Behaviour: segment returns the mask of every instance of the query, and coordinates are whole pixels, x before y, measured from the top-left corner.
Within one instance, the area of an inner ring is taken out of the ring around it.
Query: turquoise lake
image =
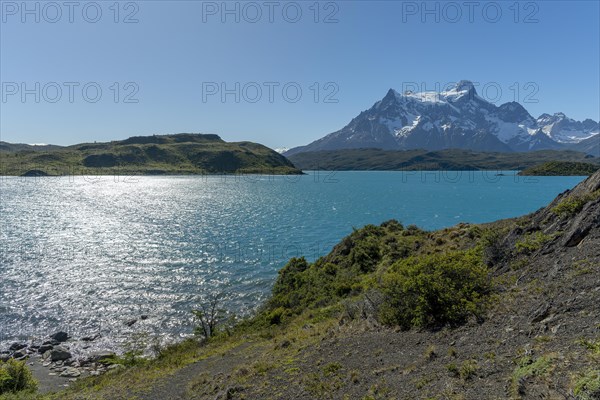
[[[123,177],[0,178],[0,342],[6,343],[16,339],[40,339],[59,329],[66,330],[76,338],[100,332],[102,336],[90,349],[117,348],[137,333],[152,337],[160,334],[169,340],[189,335],[194,324],[190,310],[209,295],[221,292],[226,309],[242,314],[250,312],[266,298],[278,271],[290,257],[305,256],[311,260],[326,253],[353,228],[395,219],[406,225],[415,224],[425,229],[438,229],[462,222],[479,223],[526,214],[546,205],[558,194],[582,181],[584,177],[519,177],[509,170],[499,177],[495,172],[329,172],[320,171],[301,176]],[[149,317],[129,327],[125,323],[142,315]]]

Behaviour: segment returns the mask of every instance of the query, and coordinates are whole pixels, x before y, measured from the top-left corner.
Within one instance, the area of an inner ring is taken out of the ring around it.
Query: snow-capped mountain
[[[569,118],[563,113],[555,113],[554,115],[544,114],[537,118],[537,123],[544,133],[554,140],[560,143],[578,143],[599,133],[599,124],[591,119],[587,119],[581,122]]]
[[[305,146],[293,148],[284,154],[291,155],[302,152],[353,148],[416,149],[438,150],[449,148],[457,148],[481,151],[499,151],[503,152],[566,148],[571,144],[576,144],[599,133],[598,123],[588,119],[582,122],[575,121],[559,113],[552,115],[544,114],[535,120],[518,102],[511,102],[496,106],[478,95],[472,82],[460,81],[454,87],[442,92],[423,92],[415,93],[408,91],[401,94],[391,88],[384,98],[376,103],[368,110],[362,112],[343,128]]]

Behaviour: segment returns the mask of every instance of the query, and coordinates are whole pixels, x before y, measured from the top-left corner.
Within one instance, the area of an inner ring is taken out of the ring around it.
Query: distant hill
[[[343,150],[311,152],[295,154],[288,157],[298,168],[305,170],[335,170],[339,171],[348,170],[519,170],[535,166],[550,161],[559,161],[582,162],[600,165],[600,159],[579,152],[569,151],[544,150],[527,153],[483,152],[455,149],[434,151],[420,150],[403,150],[357,149],[347,149]]]
[[[20,144],[22,143],[16,144],[0,141],[0,152],[7,152],[30,151],[48,151],[57,150],[63,148],[62,146],[52,145],[40,145]]]
[[[563,113],[543,114],[535,119],[519,102],[510,102],[497,106],[478,95],[473,82],[463,80],[438,92],[431,91],[419,92],[405,91],[401,94],[391,88],[384,97],[367,110],[363,111],[342,128],[306,145],[290,149],[284,155],[289,156],[305,152],[365,148],[392,150],[426,149],[431,151],[455,148],[489,152],[526,152],[551,149],[580,151],[600,156],[600,124],[593,120],[575,121]]]
[[[33,146],[0,142],[0,175],[24,175],[31,176],[85,174],[141,174],[148,175],[171,174],[219,174],[223,173],[296,174],[301,173],[288,159],[265,146],[250,142],[225,142],[218,135],[183,133],[179,134],[131,137],[125,140],[102,143],[85,143],[66,147],[54,146]]]
[[[531,167],[519,172],[519,175],[526,176],[587,176],[591,175],[600,169],[600,165],[588,163],[574,162],[553,161],[551,162],[547,162],[537,166]]]

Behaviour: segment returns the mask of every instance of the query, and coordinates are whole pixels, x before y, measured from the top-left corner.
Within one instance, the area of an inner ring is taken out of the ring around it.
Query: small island
[[[518,175],[523,176],[589,176],[591,175],[600,169],[600,165],[583,162],[550,161],[552,162],[546,162],[542,164],[525,169],[519,172]]]

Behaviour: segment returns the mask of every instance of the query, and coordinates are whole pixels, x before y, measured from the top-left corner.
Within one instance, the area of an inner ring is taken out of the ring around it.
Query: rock
[[[0,361],[2,362],[6,362],[11,358],[10,355],[6,354],[0,354]]]
[[[49,344],[43,344],[38,348],[38,352],[41,354],[43,354],[48,351],[53,349],[54,347],[53,345]]]
[[[26,344],[14,342],[9,348],[9,351],[14,351],[12,352],[26,348],[27,346]]]
[[[134,325],[137,321],[137,319],[132,319],[126,322],[125,323],[126,326],[130,327]]]
[[[23,359],[28,356],[26,351],[22,349],[23,350],[19,350],[13,353],[12,357],[19,360]]]
[[[126,368],[123,365],[119,364],[113,364],[107,367],[108,372],[109,371],[116,371],[121,370]]]
[[[53,361],[59,361],[66,360],[72,357],[71,353],[65,348],[61,346],[58,346],[49,351],[50,360]]]
[[[150,317],[147,315],[141,315],[140,318],[142,320],[146,320]]]
[[[114,357],[115,357],[116,354],[112,352],[96,352],[89,356],[89,361],[94,362],[102,363]]]
[[[88,342],[93,341],[101,337],[101,335],[99,334],[97,334],[93,336],[87,336],[80,339],[83,341],[84,341]]]
[[[531,322],[534,323],[540,322],[549,316],[551,307],[551,304],[547,303],[540,305],[536,311],[535,311],[531,317]]]
[[[71,367],[66,367],[60,374],[61,377],[75,378],[80,376],[82,374],[81,373],[77,368]]]
[[[591,228],[591,226],[587,226],[583,228],[579,227],[576,228],[568,235],[564,245],[567,247],[574,247],[578,245],[588,234]]]
[[[68,340],[69,339],[69,335],[65,332],[61,331],[50,336],[50,338],[58,342],[64,342]]]

